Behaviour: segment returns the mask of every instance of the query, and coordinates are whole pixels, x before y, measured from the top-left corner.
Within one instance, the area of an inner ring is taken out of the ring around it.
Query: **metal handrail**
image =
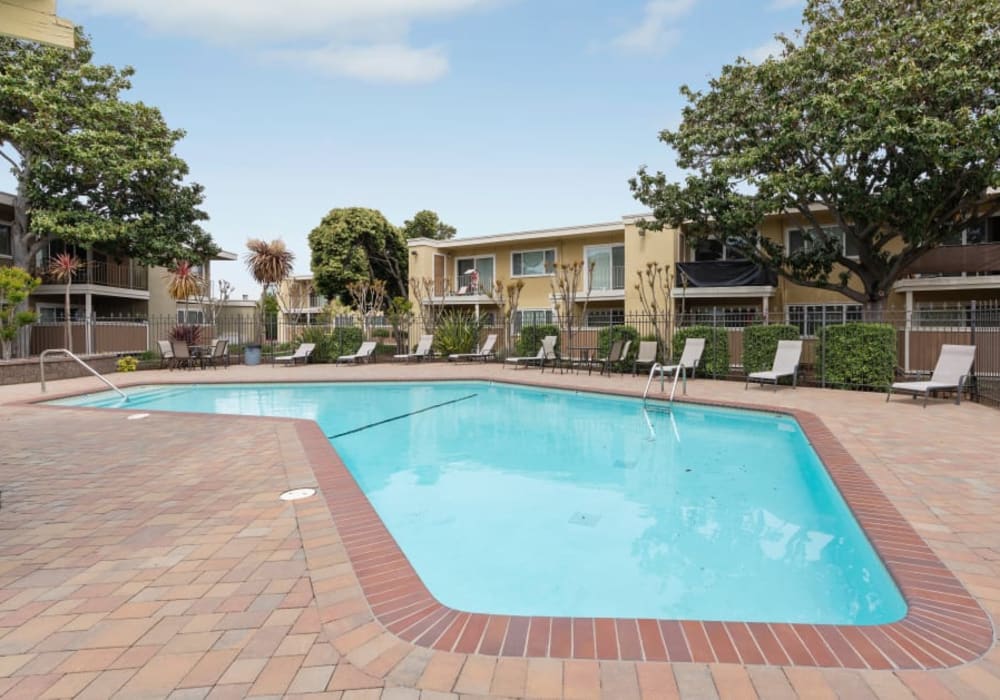
[[[686,395],[686,365],[678,365],[674,373],[672,385],[668,401],[668,408],[672,408],[678,379],[683,375],[683,390]],[[655,362],[651,368],[649,376],[643,392],[643,403],[645,404],[650,386],[657,371],[660,371],[661,387],[661,393],[664,389],[664,374],[663,370],[665,366]]]
[[[40,354],[40,374],[41,392],[46,394],[46,387],[44,369],[44,362],[47,355],[57,353],[63,354],[71,358],[103,382],[109,387],[116,392],[127,402],[128,396],[111,382],[87,364],[79,357],[67,349],[62,348],[46,349]]]

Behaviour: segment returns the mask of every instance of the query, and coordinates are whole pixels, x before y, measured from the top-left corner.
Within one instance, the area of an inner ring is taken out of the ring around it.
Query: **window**
[[[200,309],[177,309],[177,320],[179,324],[204,324],[204,312]]]
[[[814,230],[790,229],[788,233],[788,254],[791,255],[801,250],[808,250],[815,246],[817,234]],[[844,231],[838,226],[822,227],[822,235],[828,238],[835,239],[839,238],[841,246],[841,251],[845,257],[858,257],[857,245],[851,238],[847,237]]]
[[[598,309],[596,310],[588,310],[585,323],[585,327],[602,327],[624,325],[624,309]]]
[[[683,317],[683,324],[688,325],[701,325],[716,326],[728,328],[742,328],[761,321],[761,314],[759,308],[754,306],[690,306]]]
[[[691,254],[690,261],[699,262],[734,260],[742,260],[746,258],[738,251],[738,247],[732,242],[725,243],[715,238],[704,238],[693,241],[691,248]]]
[[[456,260],[456,278],[457,282],[455,286],[458,291],[464,290],[465,294],[480,294],[493,289],[494,261],[493,256],[460,258]]]
[[[838,325],[851,322],[860,322],[862,318],[862,306],[858,304],[829,304],[807,305],[801,304],[799,305],[788,305],[787,310],[788,324],[799,326],[802,336],[818,336],[821,328],[830,325]]]
[[[11,226],[6,224],[0,224],[0,256],[12,256],[12,249]]]
[[[551,274],[555,261],[555,249],[513,252],[511,262],[512,276],[538,276]]]
[[[517,311],[514,326],[515,332],[519,332],[522,327],[526,326],[545,325],[552,324],[553,320],[553,313],[551,309],[521,309]]]
[[[585,248],[586,267],[591,277],[590,281],[592,290],[596,291],[607,290],[624,290],[625,275],[624,270],[624,245],[618,246],[595,246]]]
[[[931,302],[917,302],[912,319],[914,328],[929,329],[947,329],[968,328],[973,325],[977,328],[1000,328],[1000,305],[990,304],[977,304],[975,310],[970,302],[935,303]]]
[[[973,245],[985,243],[995,243],[1000,242],[1000,217],[991,217],[986,219],[982,219],[954,234],[943,241],[942,245]]]
[[[65,309],[64,305],[57,305],[39,304],[36,308],[38,315],[38,321],[44,323],[65,322]],[[84,318],[84,311],[83,307],[75,306],[71,306],[70,311],[70,321],[82,321]]]

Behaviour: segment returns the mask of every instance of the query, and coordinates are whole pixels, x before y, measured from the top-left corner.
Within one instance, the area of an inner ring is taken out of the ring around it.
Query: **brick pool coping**
[[[825,625],[618,618],[573,618],[494,615],[464,612],[442,605],[431,595],[318,425],[311,421],[295,420],[298,436],[374,617],[398,638],[432,650],[509,657],[752,664],[881,670],[946,668],[980,658],[993,644],[993,628],[984,611],[817,416],[805,410],[725,401],[688,400],[684,403],[741,408],[790,415],[797,420],[905,598],[909,609],[902,621],[874,626]],[[634,397],[636,392],[587,389],[595,392]],[[511,384],[539,384],[504,380]]]
[[[816,415],[797,409],[707,401],[685,402],[787,414],[797,420],[906,599],[909,611],[902,620],[884,625],[864,626],[726,622],[621,618],[573,618],[495,615],[458,611],[438,602],[424,584],[317,424],[300,423],[298,432],[372,612],[387,629],[406,641],[440,651],[519,657],[684,662],[706,662],[884,669],[927,669],[953,666],[977,659],[993,645],[993,630],[989,617]],[[609,391],[600,393],[633,395],[629,392]]]

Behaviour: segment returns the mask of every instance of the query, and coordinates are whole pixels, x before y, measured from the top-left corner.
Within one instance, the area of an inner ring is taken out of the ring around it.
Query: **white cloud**
[[[757,64],[761,63],[770,57],[779,58],[782,54],[784,47],[782,43],[775,39],[772,39],[762,44],[743,53],[744,57],[751,62]]]
[[[491,5],[497,0],[63,0],[66,4],[92,13],[128,17],[160,32],[197,38],[215,43],[250,47],[266,57],[278,57],[329,74],[366,80],[412,82],[432,80],[447,73],[448,59],[441,48],[412,47],[408,42],[411,24],[421,20],[451,16]],[[74,16],[70,8],[63,13]]]
[[[649,0],[644,7],[643,17],[639,25],[615,38],[612,43],[616,47],[623,50],[640,53],[652,53],[665,51],[675,44],[680,36],[680,30],[672,24],[688,13],[695,4],[696,0]]]
[[[352,78],[373,82],[416,83],[431,82],[448,72],[448,61],[442,51],[436,48],[414,48],[400,44],[371,44],[367,45],[332,45],[322,48],[302,50],[278,50],[266,52],[264,57],[300,65],[304,65],[331,76]]]

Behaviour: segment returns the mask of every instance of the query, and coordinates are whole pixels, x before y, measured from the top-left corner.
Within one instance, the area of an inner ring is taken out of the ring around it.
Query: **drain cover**
[[[310,497],[316,493],[316,489],[312,488],[300,488],[287,491],[280,495],[281,500],[289,501],[302,499]]]
[[[572,524],[584,525],[592,527],[595,526],[600,519],[599,515],[580,512],[575,512],[568,521]]]

